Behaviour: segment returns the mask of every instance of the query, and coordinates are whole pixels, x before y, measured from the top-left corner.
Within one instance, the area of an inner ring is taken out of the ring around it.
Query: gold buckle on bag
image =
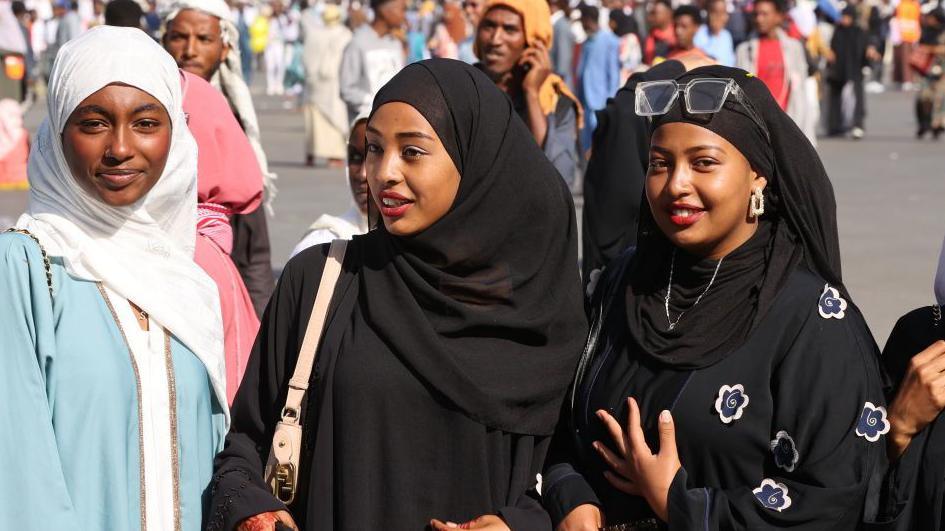
[[[275,497],[287,505],[294,501],[295,493],[295,467],[290,463],[277,465],[274,476],[275,484],[273,489],[273,493]]]

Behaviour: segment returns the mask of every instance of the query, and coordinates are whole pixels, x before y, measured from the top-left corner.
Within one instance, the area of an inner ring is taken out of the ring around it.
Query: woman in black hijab
[[[882,492],[880,515],[872,529],[877,531],[940,530],[945,528],[945,417],[942,413],[945,407],[945,327],[943,320],[943,303],[945,299],[945,247],[942,248],[935,280],[935,303],[908,312],[898,320],[889,337],[883,351],[882,361],[893,384],[889,409],[890,428],[887,447],[890,465]]]
[[[431,60],[407,66],[377,94],[367,128],[367,175],[375,207],[383,218],[373,231],[350,242],[319,352],[303,417],[305,437],[299,491],[289,510],[300,529],[422,529],[434,520],[464,522],[486,515],[471,526],[477,529],[543,529],[550,525],[533,492],[586,331],[577,268],[574,209],[568,189],[536,144],[504,95],[481,71],[457,61]],[[218,456],[210,529],[230,529],[254,515],[287,509],[270,494],[261,476],[327,254],[326,245],[302,252],[289,262],[269,305],[247,371],[232,409],[233,423],[225,450]]]
[[[626,83],[597,115],[598,124],[593,135],[591,154],[584,177],[583,190],[584,201],[582,231],[582,276],[585,283],[589,282],[593,271],[604,267],[629,246],[635,245],[640,214],[640,207],[649,149],[649,124],[646,118],[637,116],[634,111],[634,93],[638,83],[652,80],[672,78],[685,72],[686,68],[680,61],[668,60],[646,71],[633,74]],[[619,11],[611,11],[626,17],[632,18]]]
[[[889,430],[875,345],[863,319],[842,284],[833,192],[817,153],[796,125],[779,107],[761,81],[742,70],[712,65],[675,77],[680,88],[695,80],[712,80],[729,88],[718,111],[690,114],[682,91],[665,114],[654,116],[638,247],[607,267],[592,299],[594,323],[543,477],[542,498],[556,525],[629,525],[624,529],[655,529],[667,523],[670,529],[856,528],[864,515],[869,482],[884,458],[883,434]],[[693,106],[699,108],[698,90],[692,90]]]

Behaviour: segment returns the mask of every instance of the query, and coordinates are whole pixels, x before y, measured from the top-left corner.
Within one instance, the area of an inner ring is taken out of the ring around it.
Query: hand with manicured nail
[[[602,458],[613,471],[604,471],[605,479],[621,492],[644,497],[657,516],[664,521],[668,521],[667,508],[669,488],[676,474],[681,467],[677,452],[673,419],[668,409],[661,412],[659,419],[659,452],[654,454],[646,443],[641,424],[641,415],[637,402],[632,398],[628,398],[629,412],[626,433],[619,424],[607,411],[599,410],[597,415],[605,425],[617,449],[616,454],[599,441],[595,441],[593,445]]]
[[[457,529],[468,529],[488,531],[510,531],[509,527],[499,516],[493,515],[484,515],[468,522],[458,524],[453,522],[445,522],[435,519],[431,520],[430,525],[431,529],[435,531],[449,531]]]

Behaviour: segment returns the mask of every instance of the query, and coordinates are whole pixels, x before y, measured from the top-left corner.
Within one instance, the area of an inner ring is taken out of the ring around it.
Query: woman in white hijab
[[[351,130],[347,144],[346,181],[351,192],[353,201],[348,211],[340,216],[324,214],[317,218],[291,253],[290,258],[310,247],[329,242],[335,239],[351,239],[356,235],[365,234],[368,230],[368,193],[367,177],[364,163],[366,155],[366,132],[367,116],[358,116],[351,125]]]
[[[0,521],[5,529],[48,529],[197,530],[203,518],[202,496],[210,480],[214,455],[219,451],[228,425],[219,301],[214,283],[193,261],[196,220],[196,147],[182,111],[180,74],[172,58],[139,29],[96,27],[60,49],[49,81],[48,117],[39,130],[29,161],[30,202],[16,226],[22,232],[0,234],[0,364],[0,471]]]

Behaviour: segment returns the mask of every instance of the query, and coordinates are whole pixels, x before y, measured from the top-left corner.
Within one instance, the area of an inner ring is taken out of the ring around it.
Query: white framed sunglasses
[[[762,131],[770,144],[770,136],[764,122],[756,113],[738,85],[733,79],[707,78],[699,78],[680,85],[674,80],[661,80],[638,83],[635,90],[635,111],[638,116],[649,117],[666,114],[682,93],[686,111],[690,114],[707,114],[716,113],[721,110],[729,96],[733,96],[742,106],[750,117]]]

